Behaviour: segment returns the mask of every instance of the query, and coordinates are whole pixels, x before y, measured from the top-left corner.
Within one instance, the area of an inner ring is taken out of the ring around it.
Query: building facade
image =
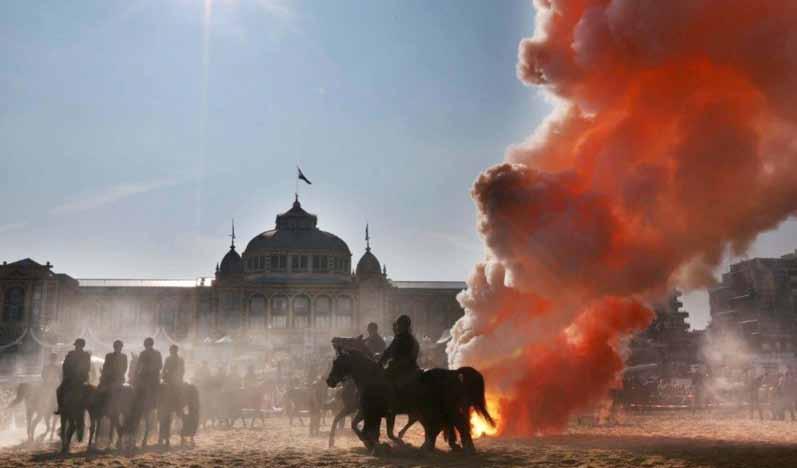
[[[185,343],[213,343],[223,340],[260,345],[272,349],[296,350],[328,345],[332,335],[350,336],[363,333],[367,323],[376,322],[384,333],[391,334],[390,325],[397,315],[406,314],[412,318],[416,335],[436,339],[463,314],[455,296],[465,287],[465,282],[393,281],[370,247],[370,242],[352,270],[352,254],[347,244],[337,236],[318,228],[318,217],[304,210],[297,198],[289,210],[276,216],[275,226],[251,239],[241,254],[236,250],[234,228],[231,245],[217,265],[214,277],[184,280],[75,279],[65,274],[54,273],[49,263],[42,265],[30,259],[0,265],[0,352],[10,353],[68,345],[75,336],[84,336],[94,348],[109,347],[114,338],[138,339],[143,336],[158,335],[169,341]]]
[[[748,352],[759,355],[765,354],[787,358],[793,358],[797,343],[797,253],[791,253],[778,258],[755,258],[733,264],[728,272],[723,275],[720,283],[709,291],[711,320],[708,332],[714,337],[735,339],[746,347]]]

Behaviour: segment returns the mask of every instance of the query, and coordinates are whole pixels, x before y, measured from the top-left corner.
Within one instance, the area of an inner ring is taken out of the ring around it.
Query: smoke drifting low
[[[557,103],[553,112],[525,143],[509,148],[504,163],[484,171],[471,190],[479,213],[478,227],[487,247],[487,260],[477,265],[460,300],[467,312],[454,328],[448,350],[452,366],[473,365],[485,371],[492,400],[500,399],[500,412],[515,419],[502,421],[500,429],[505,434],[531,434],[560,430],[571,413],[602,398],[622,367],[617,340],[647,326],[653,315],[643,304],[676,285],[687,289],[711,284],[713,271],[725,253],[742,254],[760,232],[773,228],[797,210],[797,28],[797,3],[750,0],[536,0],[536,34],[519,45],[518,77],[526,84],[539,86]]]

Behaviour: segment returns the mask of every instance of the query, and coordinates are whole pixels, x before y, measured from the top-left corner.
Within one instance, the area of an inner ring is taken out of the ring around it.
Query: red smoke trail
[[[534,37],[520,43],[518,74],[523,83],[539,86],[557,101],[555,110],[525,143],[509,149],[505,163],[486,170],[471,190],[479,213],[479,228],[488,250],[487,260],[478,265],[459,299],[467,313],[455,326],[448,350],[452,366],[474,365],[486,373],[492,405],[500,403],[501,433],[521,435],[561,430],[571,413],[601,399],[622,368],[617,341],[648,324],[653,314],[641,304],[674,286],[689,288],[703,286],[713,281],[711,273],[725,253],[741,254],[760,232],[774,228],[797,209],[797,32],[797,2],[749,0],[536,0],[537,18]]]

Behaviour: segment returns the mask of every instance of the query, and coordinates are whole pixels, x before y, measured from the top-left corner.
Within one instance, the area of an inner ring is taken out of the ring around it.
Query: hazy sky
[[[275,214],[291,207],[297,162],[314,185],[299,187],[303,207],[319,216],[319,226],[346,239],[357,261],[364,248],[364,223],[370,222],[373,248],[393,279],[464,280],[482,252],[468,189],[481,170],[501,160],[506,145],[523,140],[550,109],[538,92],[519,83],[514,72],[518,40],[532,33],[533,9],[526,0],[279,1],[275,0],[214,0],[209,12],[203,0],[73,1],[0,2],[0,198],[0,259],[11,261],[26,257],[53,262],[56,270],[77,277],[136,277],[187,278],[209,276],[227,249],[230,220],[234,217],[241,252],[250,238],[272,227]],[[758,241],[750,255],[778,255],[796,248],[794,222]],[[693,324],[702,327],[708,319],[704,301],[699,293],[687,301]]]

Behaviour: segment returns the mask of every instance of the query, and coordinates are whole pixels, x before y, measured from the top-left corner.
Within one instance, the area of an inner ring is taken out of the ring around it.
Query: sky
[[[373,250],[395,280],[464,280],[484,253],[475,228],[475,210],[468,191],[481,170],[502,160],[507,145],[524,140],[551,109],[539,91],[525,86],[514,77],[518,41],[532,34],[534,12],[528,0],[481,1],[477,0],[292,1],[284,0],[104,0],[73,2],[53,1],[0,2],[0,249],[0,261],[32,258],[78,278],[193,278],[210,275],[228,248],[231,221],[234,217],[240,252],[253,236],[273,227],[275,214],[287,210],[294,199],[297,163],[313,184],[298,186],[302,207],[319,216],[319,227],[346,240],[356,261],[365,249],[364,228],[369,223]],[[758,239],[748,256],[778,256],[796,249],[797,224],[791,221]],[[704,291],[688,295],[686,305],[693,327],[703,328],[709,318]]]

